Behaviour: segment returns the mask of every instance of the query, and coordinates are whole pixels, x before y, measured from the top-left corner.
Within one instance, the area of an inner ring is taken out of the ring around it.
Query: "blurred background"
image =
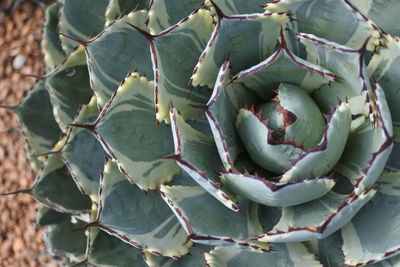
[[[34,78],[21,76],[18,72],[29,74],[44,74],[43,56],[40,50],[41,35],[44,16],[44,4],[51,1],[40,1],[0,0],[0,105],[17,105],[26,93],[36,82]],[[42,239],[42,230],[35,226],[35,217],[36,203],[30,195],[24,194],[7,196],[0,196],[0,266],[17,267],[43,266],[48,267],[58,266],[55,262],[46,257],[46,251]],[[31,170],[24,151],[24,141],[20,131],[17,119],[13,112],[0,107],[0,193],[29,188],[34,181],[35,175]]]

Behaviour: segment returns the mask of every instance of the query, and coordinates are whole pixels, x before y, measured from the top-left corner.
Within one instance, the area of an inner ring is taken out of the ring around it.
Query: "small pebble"
[[[18,237],[19,238],[17,238],[14,240],[12,248],[14,252],[17,252],[23,249],[24,247],[24,243],[22,239]]]
[[[24,55],[20,54],[19,54],[13,59],[13,63],[12,64],[14,69],[16,70],[21,69],[24,65],[26,61],[26,57]]]

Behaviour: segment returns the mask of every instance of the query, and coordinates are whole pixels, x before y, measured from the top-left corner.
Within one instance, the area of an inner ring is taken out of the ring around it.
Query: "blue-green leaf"
[[[100,199],[100,205],[96,225],[106,232],[117,237],[131,245],[157,255],[162,255],[170,257],[174,256],[178,257],[187,253],[191,243],[186,233],[168,206],[163,200],[158,192],[150,191],[146,193],[142,191],[135,185],[130,184],[119,171],[116,163],[110,160],[105,167],[103,180],[101,180]]]
[[[261,226],[258,219],[257,205],[243,199],[240,206],[241,212],[235,212],[228,209],[214,198],[200,186],[170,186],[162,185],[160,189],[163,197],[179,220],[191,239],[195,242],[203,244],[236,247],[252,251],[267,252],[269,247],[267,243],[258,242],[252,240],[261,230]]]
[[[157,184],[163,183],[171,180],[174,175],[180,172],[180,168],[176,164],[174,160],[164,158],[174,152],[173,145],[173,137],[171,132],[167,125],[163,123],[159,125],[156,124],[154,113],[153,94],[154,83],[141,76],[137,73],[133,73],[127,77],[107,104],[103,109],[97,121],[92,127],[93,134],[98,138],[109,155],[117,160],[119,167],[131,182],[135,183],[144,190],[156,188]]]
[[[400,216],[400,173],[396,172],[392,173],[385,173],[380,177],[378,181],[380,185],[374,198],[364,206],[350,222],[342,228],[343,248],[345,259],[345,264],[352,266],[358,266],[362,264],[377,262],[396,255],[400,253],[400,244],[399,246],[400,234],[399,224]]]
[[[300,243],[288,243],[284,244],[274,244],[273,246],[275,251],[267,253],[259,253],[251,252],[234,248],[221,247],[217,247],[209,253],[205,254],[207,265],[211,267],[226,267],[249,266],[288,267],[322,267],[322,265],[316,260],[314,255],[307,251],[306,247]]]

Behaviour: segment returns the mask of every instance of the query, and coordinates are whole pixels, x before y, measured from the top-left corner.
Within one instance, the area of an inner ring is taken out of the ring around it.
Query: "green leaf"
[[[58,23],[59,32],[71,37],[86,41],[87,40],[99,33],[103,30],[105,22],[105,18],[104,16],[108,2],[108,0],[64,0],[63,5],[60,10],[59,25]],[[63,36],[60,36],[62,47],[67,55],[73,50],[76,45],[76,42]]]
[[[146,29],[145,23],[148,13],[146,10],[132,12],[111,24],[100,34],[86,45],[86,50],[88,61],[89,73],[92,87],[97,98],[98,104],[103,107],[114,91],[118,88],[120,83],[130,72],[134,71],[153,79],[153,73],[149,46],[149,42],[144,36],[127,24],[127,22],[142,29]]]
[[[191,243],[188,239],[187,235],[175,216],[164,202],[161,197],[157,192],[150,191],[146,193],[141,191],[137,186],[129,183],[119,171],[116,162],[110,161],[105,165],[104,176],[101,182],[100,204],[97,222],[99,227],[108,233],[117,237],[133,246],[158,255],[162,255],[170,257],[176,256],[178,257],[187,253]]]
[[[207,86],[213,89],[217,76],[219,67],[221,66],[229,55],[232,66],[232,72],[235,74],[242,70],[250,67],[264,60],[267,56],[271,55],[277,42],[281,26],[288,22],[288,15],[275,13],[262,13],[251,16],[242,15],[232,16],[225,16],[219,13],[217,24],[208,42],[207,47],[201,55],[192,75],[191,82],[194,86]]]
[[[141,250],[133,247],[117,238],[113,236],[109,235],[103,231],[98,231],[96,235],[92,238],[94,239],[90,247],[87,259],[89,263],[99,267],[111,267],[132,266],[145,267],[147,266],[143,258]]]
[[[45,21],[43,32],[43,37],[42,41],[41,46],[44,56],[44,60],[46,64],[46,68],[49,70],[61,64],[65,57],[65,55],[61,45],[59,34],[57,34],[58,26],[59,21],[58,16],[59,11],[62,5],[60,2],[51,4],[46,10]]]
[[[84,193],[90,195],[91,199],[96,199],[98,191],[100,175],[104,167],[104,162],[107,157],[107,155],[101,145],[92,134],[84,129],[78,128],[72,128],[66,145],[63,147],[61,152],[62,158],[78,186]],[[96,119],[99,113],[96,104],[96,99],[93,97],[91,101],[88,105],[83,106],[74,122],[77,123],[93,123]]]
[[[399,266],[400,262],[400,255],[396,255],[398,256],[395,256],[383,261],[381,261],[377,263],[365,265],[365,266],[370,267],[394,267]]]
[[[164,30],[177,23],[182,19],[201,6],[203,2],[202,0],[188,0],[180,1],[178,6],[174,0],[156,0],[152,1],[149,12],[148,22],[148,26],[151,34],[156,34]]]
[[[341,101],[348,101],[353,115],[361,114],[367,116],[369,110],[365,101],[367,92],[370,87],[365,68],[364,60],[365,52],[363,49],[359,50],[355,50],[345,46],[315,36],[310,34],[302,34],[298,34],[301,43],[305,46],[307,53],[307,60],[315,64],[323,66],[331,71],[338,77],[335,82],[329,84],[323,85],[312,94],[315,101],[323,111],[329,113],[331,104],[335,106]],[[364,48],[360,46],[357,48]]]
[[[370,96],[370,104],[373,111],[370,118],[366,118],[365,121],[359,128],[349,135],[346,147],[339,162],[335,168],[335,170],[348,178],[356,187],[359,192],[374,184],[382,172],[393,147],[392,142],[392,138],[393,132],[389,109],[387,103],[383,90],[378,85],[373,95]]]
[[[107,7],[106,14],[107,23],[109,24],[113,22],[114,20],[118,19],[119,16],[128,14],[129,13],[134,10],[139,10],[148,8],[150,0],[109,0],[109,3]]]
[[[268,248],[268,244],[251,240],[256,235],[260,233],[261,229],[258,218],[257,209],[257,204],[252,203],[245,200],[241,201],[241,212],[235,212],[227,209],[224,205],[219,202],[200,186],[171,186],[161,185],[160,189],[163,197],[177,217],[193,242],[202,244],[235,247],[253,251],[267,252]]]
[[[350,129],[351,120],[351,116],[349,108],[347,104],[343,102],[334,110],[332,115],[329,119],[322,138],[318,145],[307,150],[292,162],[292,167],[283,174],[279,181],[282,182],[294,181],[299,177],[303,179],[312,176],[319,176],[327,174],[338,162],[345,148]]]
[[[236,127],[243,143],[251,158],[260,166],[270,171],[277,173],[281,173],[286,169],[291,168],[293,164],[300,155],[309,149],[316,147],[321,142],[324,132],[325,121],[319,109],[307,92],[300,87],[289,84],[281,84],[274,99],[275,103],[263,104],[257,107],[259,112],[255,113],[254,108],[242,108],[239,112],[236,121]],[[269,122],[275,118],[283,121],[283,125],[272,126]],[[272,134],[281,132],[285,135],[282,141],[276,140]]]
[[[394,142],[392,151],[389,157],[385,167],[386,168],[390,171],[400,171],[400,143],[398,142]]]
[[[396,18],[398,14],[396,11],[400,9],[400,2],[395,0],[386,0],[382,1],[376,0],[367,1],[359,0],[352,0],[351,2],[364,14],[365,14],[367,18],[375,23],[386,32],[395,35],[400,36],[400,29],[398,26],[398,21]]]
[[[254,175],[231,172],[226,173],[222,173],[223,180],[230,190],[255,202],[270,206],[276,206],[281,207],[297,205],[309,201],[316,199],[325,195],[335,184],[334,180],[330,177],[312,177],[308,179],[286,183],[280,183],[269,181],[267,179]]]
[[[246,104],[251,105],[259,100],[259,96],[239,83],[230,83],[230,77],[229,60],[226,60],[220,68],[216,82],[213,91],[212,95],[206,106],[206,114],[218,151],[221,160],[225,169],[228,170],[232,169],[233,165],[239,154],[243,149],[235,126],[236,116],[239,110],[239,106],[242,104]]]
[[[344,266],[344,257],[343,252],[341,248],[343,244],[343,239],[342,241],[340,230],[334,233],[323,239],[315,241],[317,247],[316,249],[317,253],[317,257],[320,262],[325,266]],[[310,243],[314,243],[311,240]]]
[[[145,260],[148,266],[153,267],[171,267],[169,266],[178,267],[188,267],[186,266],[194,267],[204,267],[204,259],[203,254],[210,251],[214,247],[200,244],[194,244],[190,249],[189,253],[185,255],[181,258],[177,260],[165,257],[159,256],[145,252],[144,255]]]
[[[247,87],[257,92],[261,95],[265,95],[268,88],[271,91],[276,89],[276,83],[288,83],[300,86],[309,93],[311,93],[323,85],[332,82],[337,78],[336,75],[321,66],[314,64],[296,56],[289,49],[283,33],[281,35],[279,48],[269,57],[260,63],[249,68],[241,71],[232,78],[233,81],[242,83]]]
[[[290,144],[276,144],[271,140],[272,132],[257,116],[257,115],[248,109],[242,108],[239,111],[236,121],[236,128],[243,143],[252,160],[257,164],[267,170],[276,173],[283,173],[285,169],[291,168],[293,160],[299,157],[304,152],[302,149]]]
[[[209,267],[225,267],[248,266],[258,266],[281,267],[283,266],[288,267],[323,267],[315,258],[315,255],[309,253],[304,245],[300,243],[287,243],[285,244],[275,244],[273,245],[276,250],[268,253],[257,253],[234,248],[221,247],[217,247],[209,253],[205,253],[206,262]]]
[[[222,12],[223,14],[228,16],[233,15],[243,14],[256,13],[262,13],[263,11],[261,5],[267,3],[265,2],[270,2],[270,0],[250,0],[246,1],[236,0],[212,0],[213,4],[217,6]],[[210,2],[212,1],[207,1]]]
[[[68,128],[66,124],[72,123],[73,119],[81,105],[88,103],[93,93],[93,92],[90,86],[89,77],[86,62],[86,58],[83,47],[81,46],[68,56],[65,62],[50,75],[46,80],[46,86],[48,89],[52,102],[54,115],[56,120],[64,132],[66,132]]]
[[[61,136],[61,131],[54,118],[50,98],[43,81],[39,81],[28,93],[28,94],[22,102],[15,107],[15,111],[21,124],[24,135],[29,147],[29,151],[34,154],[38,154],[46,152],[52,149],[55,144]]]
[[[238,209],[236,202],[228,191],[221,186],[218,174],[222,166],[215,143],[212,137],[192,128],[191,126],[184,121],[183,117],[179,115],[174,108],[171,112],[171,126],[173,134],[175,146],[175,154],[174,158],[179,166],[195,180],[200,185],[219,201],[227,207],[233,210],[237,211]]]
[[[202,110],[192,106],[205,104],[210,94],[208,88],[200,87],[190,88],[188,86],[192,72],[201,53],[204,50],[209,39],[213,28],[213,19],[210,11],[199,9],[180,22],[158,35],[152,37],[151,43],[152,51],[152,57],[154,65],[156,113],[159,122],[165,119],[168,123],[169,115],[169,107],[171,103],[175,107],[181,112],[185,119],[197,119],[205,115]]]
[[[350,1],[343,0],[279,0],[267,4],[265,9],[270,12],[289,12],[294,15],[297,22],[297,32],[302,32],[312,34],[331,41],[356,49],[360,48],[365,40],[369,37],[369,49],[373,51],[374,45],[378,44],[378,40],[380,32],[370,21],[366,21],[364,16],[358,10],[354,8]]]
[[[79,262],[83,260],[85,256],[86,249],[87,243],[87,238],[84,231],[75,231],[86,223],[71,216],[66,216],[63,220],[55,225],[47,227],[45,231],[44,239],[47,246],[51,251],[54,256],[60,256],[67,257],[70,261],[75,262]]]
[[[154,83],[141,76],[137,73],[132,73],[121,85],[111,99],[103,109],[92,131],[102,144],[105,149],[110,156],[116,159],[120,168],[126,175],[131,182],[136,183],[142,190],[155,189],[158,184],[170,181],[175,174],[179,173],[180,169],[176,164],[174,160],[164,158],[173,153],[173,139],[172,134],[165,124],[156,125],[154,118],[154,114],[153,93]]]
[[[375,53],[368,65],[368,75],[374,79],[382,88],[384,92],[389,108],[393,124],[396,142],[400,142],[400,108],[398,104],[400,100],[400,78],[396,70],[400,67],[400,40],[397,38],[389,35],[385,35],[385,47],[378,48],[378,52]]]
[[[373,263],[394,256],[400,252],[400,246],[398,242],[400,238],[400,231],[398,227],[398,223],[400,219],[400,172],[393,173],[385,173],[380,177],[378,181],[380,185],[374,198],[364,206],[350,222],[342,228],[343,248],[345,259],[345,264],[352,266],[359,264]]]
[[[338,230],[350,221],[353,217],[372,197],[376,191],[374,190],[366,190],[358,195],[353,193],[344,195],[332,191],[320,198],[306,203],[295,206],[282,208],[282,214],[280,220],[271,230],[264,234],[259,236],[258,240],[266,242],[295,242],[312,240],[324,238]],[[259,215],[269,217],[268,212]]]
[[[39,207],[36,213],[36,225],[39,226],[45,226],[59,223],[60,222],[69,219],[70,215],[65,213],[61,213],[59,212],[42,205],[39,205]]]
[[[31,192],[35,199],[52,209],[60,212],[77,213],[85,212],[91,209],[91,202],[89,197],[81,193],[70,175],[59,154],[54,154],[49,156],[35,182],[32,187]]]

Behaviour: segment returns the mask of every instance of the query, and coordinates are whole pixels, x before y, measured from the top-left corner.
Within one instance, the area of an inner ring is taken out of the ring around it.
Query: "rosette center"
[[[322,114],[318,107],[308,93],[299,86],[288,84],[282,84],[276,91],[276,96],[269,102],[261,104],[255,107],[251,107],[245,106],[240,109],[236,121],[236,127],[243,143],[249,155],[255,163],[267,170],[280,174],[286,169],[292,167],[292,162],[298,155],[306,150],[315,146],[321,141],[326,123]]]

